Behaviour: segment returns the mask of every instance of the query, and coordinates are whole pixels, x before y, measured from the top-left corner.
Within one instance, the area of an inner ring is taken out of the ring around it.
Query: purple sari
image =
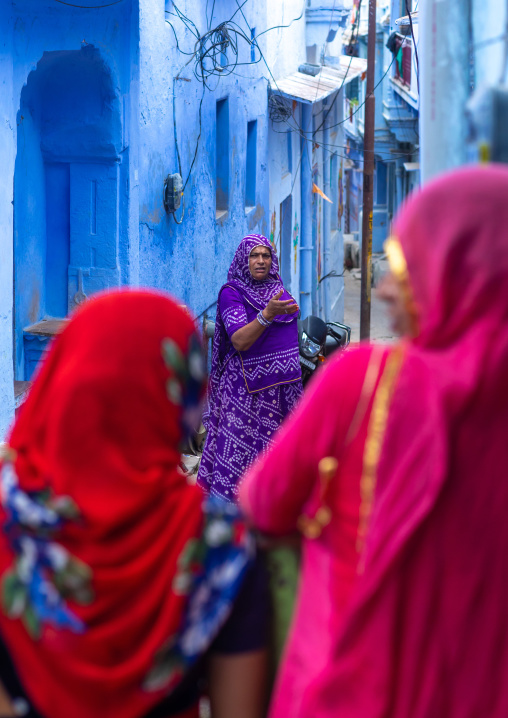
[[[198,484],[207,492],[234,501],[241,476],[259,453],[267,449],[283,419],[293,408],[302,394],[301,373],[299,361],[297,315],[279,315],[247,351],[236,351],[229,338],[239,329],[254,320],[256,316],[281,289],[285,292],[280,299],[292,299],[291,295],[284,289],[279,274],[278,259],[268,239],[260,235],[247,235],[239,245],[228,273],[228,280],[219,293],[208,395],[208,406],[203,420],[208,433],[198,475]],[[266,246],[272,253],[272,265],[268,277],[262,281],[255,280],[250,273],[248,262],[250,253],[255,246]]]

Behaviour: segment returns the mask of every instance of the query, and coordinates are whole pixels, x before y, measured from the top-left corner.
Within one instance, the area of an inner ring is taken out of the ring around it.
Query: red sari
[[[178,469],[183,422],[197,412],[204,389],[204,374],[193,319],[165,295],[141,291],[123,291],[93,299],[77,312],[57,340],[40,372],[10,435],[8,456],[1,469],[9,480],[3,482],[3,500],[10,510],[3,513],[0,540],[0,568],[3,609],[0,613],[0,631],[28,697],[42,714],[54,718],[138,718],[157,705],[180,680],[183,672],[176,666],[172,674],[157,672],[158,660],[179,629],[186,604],[187,554],[203,531],[202,491],[188,483]],[[13,590],[21,591],[18,549],[27,536],[45,551],[41,575],[51,577],[42,588],[52,596],[64,586],[64,600],[47,601],[32,580],[30,601],[25,593],[16,607]],[[45,535],[31,530],[19,519],[30,496],[29,511],[42,513],[46,522]],[[51,529],[52,514],[57,514],[58,523]]]

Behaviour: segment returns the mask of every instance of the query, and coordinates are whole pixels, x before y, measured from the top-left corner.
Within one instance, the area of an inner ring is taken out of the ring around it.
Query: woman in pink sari
[[[508,169],[494,167],[461,169],[434,181],[408,203],[395,223],[393,238],[386,244],[393,273],[381,291],[391,304],[392,315],[405,336],[393,349],[363,346],[330,365],[291,421],[284,427],[271,452],[248,474],[241,491],[242,504],[261,530],[281,535],[299,527],[304,533],[302,580],[295,619],[271,710],[271,718],[505,718],[508,714],[508,483],[504,478],[508,461]]]

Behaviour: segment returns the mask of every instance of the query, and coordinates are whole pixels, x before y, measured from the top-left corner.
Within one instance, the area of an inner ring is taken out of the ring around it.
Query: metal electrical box
[[[183,184],[181,175],[177,173],[167,176],[164,182],[163,201],[166,212],[173,213],[180,208],[183,189]]]

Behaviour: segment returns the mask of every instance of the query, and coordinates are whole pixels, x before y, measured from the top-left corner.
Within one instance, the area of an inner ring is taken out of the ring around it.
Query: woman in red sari
[[[394,236],[386,245],[393,273],[381,291],[404,338],[392,348],[363,346],[330,364],[295,416],[281,432],[271,452],[250,472],[241,489],[241,502],[259,528],[272,533],[286,533],[298,527],[305,533],[302,577],[295,620],[271,711],[272,718],[505,718],[508,714],[508,571],[508,483],[503,479],[508,459],[508,200],[508,169],[494,166],[459,170],[434,181],[409,201],[394,224]]]
[[[264,654],[263,604],[264,588],[251,567],[251,541],[233,506],[207,501],[198,487],[189,485],[178,469],[181,435],[198,420],[205,376],[200,346],[192,318],[165,295],[144,291],[120,291],[93,299],[76,313],[53,346],[16,421],[0,464],[2,514],[0,540],[1,607],[0,616],[0,680],[6,692],[0,714],[41,718],[163,718],[181,716],[196,718],[205,655],[210,657],[210,693],[214,715],[262,717]]]

